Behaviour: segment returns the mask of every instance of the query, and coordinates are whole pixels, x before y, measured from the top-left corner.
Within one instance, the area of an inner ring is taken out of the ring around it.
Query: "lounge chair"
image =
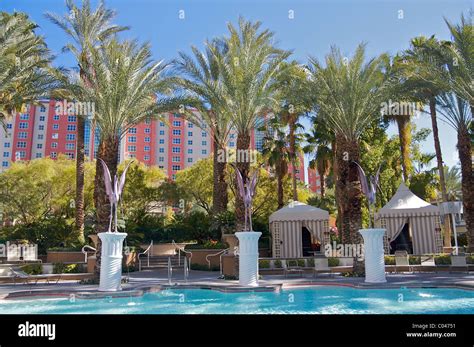
[[[324,257],[325,258],[315,258],[314,260],[313,277],[314,277],[319,273],[327,273],[332,274],[331,268],[329,267],[328,262],[328,258]]]
[[[422,255],[421,258],[421,262],[420,269],[432,271],[437,272],[437,266],[433,255]]]
[[[21,270],[16,270],[10,267],[10,271],[12,272],[12,276],[15,286],[16,284],[16,280],[19,279],[23,281],[23,284],[29,284],[34,281],[34,285],[38,283],[38,281],[43,280],[47,282],[45,283],[50,283],[57,284],[61,278],[62,274],[46,274],[34,275],[28,274],[25,272]]]
[[[469,272],[469,268],[466,260],[466,256],[464,255],[451,255],[451,261],[450,272],[453,270],[458,270],[458,271],[462,269],[466,270],[466,272]]]
[[[294,260],[287,260],[286,262],[286,266],[284,270],[285,276],[286,277],[290,274],[298,274],[302,276],[303,278],[304,271],[305,270],[298,265],[298,261],[296,259]]]
[[[395,254],[395,272],[399,272],[399,268],[408,268],[408,272],[413,272],[413,266],[409,264],[409,256],[407,252],[405,251],[396,251]]]

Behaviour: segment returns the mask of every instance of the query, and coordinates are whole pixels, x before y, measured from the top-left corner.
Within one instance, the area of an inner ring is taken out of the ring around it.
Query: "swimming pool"
[[[237,293],[225,293],[213,290],[197,289],[169,289],[153,293],[147,293],[141,297],[96,299],[52,299],[6,300],[0,301],[0,313],[15,314],[206,314],[474,314],[474,291],[447,288],[357,289],[348,287],[328,286],[319,286],[293,289],[285,289],[279,292]]]

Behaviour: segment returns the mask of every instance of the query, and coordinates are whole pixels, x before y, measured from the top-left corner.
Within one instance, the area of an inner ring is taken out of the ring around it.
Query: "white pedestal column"
[[[364,240],[365,271],[365,283],[386,283],[384,258],[383,237],[386,229],[362,229],[358,231],[362,236]]]
[[[255,287],[258,286],[258,240],[262,233],[260,232],[236,232],[235,235],[239,241],[239,285],[244,286],[251,286]]]
[[[125,233],[105,232],[103,233],[99,233],[98,235],[102,242],[101,253],[100,282],[99,287],[99,291],[121,291],[122,262],[123,254],[122,255],[123,242],[127,234]]]

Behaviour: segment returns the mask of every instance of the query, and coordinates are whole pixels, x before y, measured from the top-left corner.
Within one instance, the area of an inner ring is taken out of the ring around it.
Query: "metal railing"
[[[145,251],[138,254],[139,267],[139,271],[141,271],[142,261],[140,256],[147,255],[147,266],[151,265],[150,264],[149,262],[150,258],[150,249],[152,249],[153,245],[153,240],[151,240],[150,244]]]
[[[214,254],[210,254],[205,257],[206,260],[210,270],[211,268],[211,262],[209,258],[212,257],[220,255],[219,256],[219,261],[220,271],[220,275],[224,274],[223,273],[222,268],[222,256],[228,254],[230,248],[229,248],[222,250]]]
[[[185,253],[184,254],[184,279],[186,282],[189,274],[192,256],[192,252],[188,251],[186,251],[183,246],[183,248],[178,246],[174,240],[172,240],[172,244],[175,246],[175,250],[178,250],[178,266],[180,266],[181,258],[181,252]],[[189,259],[188,257],[189,254]],[[172,268],[171,271],[172,273]]]
[[[84,262],[87,264],[88,251],[85,250],[88,249],[89,249],[93,251],[94,252],[96,252],[96,249],[95,248],[88,245],[86,245],[82,247],[81,252],[84,254],[85,258]]]

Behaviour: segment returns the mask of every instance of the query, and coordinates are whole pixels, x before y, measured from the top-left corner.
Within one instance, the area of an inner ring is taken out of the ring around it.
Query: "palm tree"
[[[326,179],[330,173],[334,156],[332,145],[334,141],[334,135],[326,128],[324,121],[324,117],[321,113],[317,116],[313,118],[313,126],[310,131],[311,132],[305,134],[306,142],[306,146],[302,149],[306,153],[314,156],[309,162],[309,167],[313,170],[315,167],[320,177],[320,193],[322,198],[324,198],[326,193]]]
[[[467,102],[451,92],[439,95],[437,99],[440,106],[439,111],[441,118],[457,131],[457,146],[461,165],[462,183],[462,192],[464,212],[468,234],[468,238],[470,251],[474,250],[474,180],[472,162],[472,149],[469,128],[472,123],[472,113]]]
[[[269,121],[267,125],[267,133],[263,140],[264,140],[262,153],[269,166],[273,168],[274,170],[277,181],[277,193],[278,209],[282,208],[285,203],[283,182],[285,177],[288,173],[288,164],[292,159],[288,136],[281,124],[280,125],[276,116]]]
[[[222,55],[216,54],[222,80],[225,106],[231,116],[232,125],[237,131],[236,157],[237,161],[236,165],[246,184],[250,167],[250,137],[251,131],[257,124],[263,114],[270,109],[278,109],[278,103],[274,96],[279,86],[276,79],[283,68],[283,62],[289,56],[290,52],[275,48],[273,44],[273,33],[268,30],[260,31],[261,23],[257,22],[253,23],[239,17],[239,27],[235,28],[232,24],[228,24],[230,36],[217,40],[221,47]],[[244,225],[244,206],[241,198],[237,193],[236,200],[236,219],[237,229]]]
[[[35,34],[36,25],[23,13],[12,13],[0,12],[0,119],[2,123],[17,112],[24,110],[27,104],[36,104],[39,98],[46,97],[49,92],[58,85],[49,66],[52,61],[52,57],[42,37]]]
[[[94,103],[95,107],[94,121],[100,130],[100,142],[97,155],[98,159],[102,159],[108,166],[112,177],[116,174],[119,155],[119,147],[121,139],[127,132],[129,128],[164,111],[158,103],[156,94],[168,91],[168,80],[162,76],[166,65],[153,61],[149,44],[138,45],[136,41],[126,41],[122,42],[112,39],[105,45],[90,50],[90,69],[84,70],[84,79],[79,79],[76,86],[69,86],[79,100],[89,100]],[[94,200],[97,214],[96,231],[107,231],[110,207],[105,190],[102,165],[97,159],[94,194]],[[97,256],[96,274],[100,268],[100,252]]]
[[[184,112],[190,120],[199,125],[204,124],[210,129],[214,144],[213,159],[213,213],[218,214],[227,210],[228,200],[228,185],[226,179],[226,145],[230,129],[230,116],[224,100],[225,100],[220,72],[217,60],[223,54],[216,42],[206,42],[205,52],[200,52],[195,46],[191,48],[195,59],[185,53],[179,52],[180,59],[174,61],[173,64],[180,76],[173,79],[176,86],[182,89],[184,93],[173,101],[175,106],[186,105],[194,108]]]
[[[63,51],[68,51],[73,53],[78,63],[80,71],[80,78],[86,83],[86,75],[85,71],[91,68],[90,60],[91,48],[106,44],[108,40],[117,33],[129,28],[115,25],[110,23],[116,15],[115,11],[106,8],[104,2],[101,0],[97,8],[92,10],[89,0],[82,0],[82,8],[78,8],[72,0],[66,0],[67,14],[63,16],[47,12],[46,17],[64,31],[73,41],[64,46]],[[79,235],[79,240],[84,243],[84,162],[85,156],[84,141],[85,119],[77,114],[76,167],[76,188],[75,211],[75,225]]]
[[[446,184],[448,196],[449,201],[458,201],[462,200],[462,186],[460,169],[456,165],[450,168],[446,166],[444,168],[445,172]]]
[[[310,58],[310,65],[312,88],[317,97],[317,107],[325,115],[328,128],[335,134],[335,176],[338,204],[338,217],[341,222],[343,242],[348,243],[358,242],[360,238],[356,231],[362,227],[362,196],[361,186],[356,167],[352,162],[358,162],[360,158],[359,138],[366,128],[379,117],[381,102],[385,95],[385,78],[382,70],[388,59],[386,55],[371,59],[365,62],[365,45],[361,44],[357,48],[354,56],[350,59],[343,56],[334,46],[326,57],[324,66],[314,58]]]

